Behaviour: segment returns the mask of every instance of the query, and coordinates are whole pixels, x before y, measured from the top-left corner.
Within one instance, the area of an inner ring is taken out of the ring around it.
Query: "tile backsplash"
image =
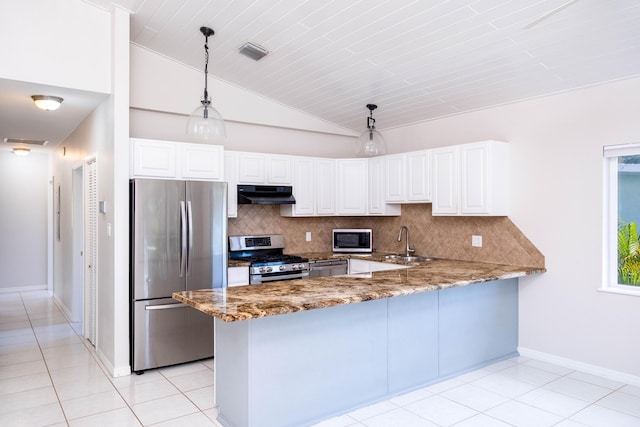
[[[272,205],[238,205],[238,217],[228,220],[228,235],[249,234],[284,234],[288,253],[331,252],[331,231],[335,228],[371,228],[373,232],[373,242],[376,250],[387,252],[402,252],[405,247],[404,232],[401,243],[397,241],[398,233],[402,225],[406,225],[410,232],[410,241],[417,254],[446,258],[535,267],[544,267],[544,256],[511,221],[508,217],[435,217],[431,215],[431,204],[404,204],[402,208],[402,215],[398,217],[316,217],[292,218],[280,216],[280,207]],[[471,246],[471,235],[481,235],[483,244],[481,248]],[[310,242],[305,241],[305,236],[308,231],[313,235]]]

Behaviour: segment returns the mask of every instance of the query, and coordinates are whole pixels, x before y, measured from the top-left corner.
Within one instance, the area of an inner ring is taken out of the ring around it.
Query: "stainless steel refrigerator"
[[[210,288],[227,287],[227,184],[222,182],[155,180],[136,179],[130,181],[130,286],[131,304],[130,311],[131,365],[134,372],[211,357],[214,351],[214,337],[213,318],[171,298],[172,292]]]

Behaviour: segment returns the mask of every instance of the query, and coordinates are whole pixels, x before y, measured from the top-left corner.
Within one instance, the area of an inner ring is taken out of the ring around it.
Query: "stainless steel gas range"
[[[309,277],[309,259],[283,253],[285,246],[284,235],[271,235],[235,236],[229,236],[229,255],[230,259],[240,260],[250,262],[249,282],[251,285],[283,280],[300,279]]]

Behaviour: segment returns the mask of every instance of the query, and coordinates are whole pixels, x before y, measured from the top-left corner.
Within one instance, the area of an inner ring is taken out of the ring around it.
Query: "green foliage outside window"
[[[618,283],[627,285],[640,286],[640,240],[638,235],[636,223],[632,222],[627,223],[621,222],[618,226]]]

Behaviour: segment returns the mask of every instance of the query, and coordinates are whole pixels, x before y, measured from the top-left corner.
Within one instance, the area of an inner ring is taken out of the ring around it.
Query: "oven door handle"
[[[268,276],[267,277],[263,276],[262,276],[258,279],[262,282],[280,281],[292,279],[305,278],[309,276],[309,275],[308,271],[306,271],[301,273],[288,275]]]

